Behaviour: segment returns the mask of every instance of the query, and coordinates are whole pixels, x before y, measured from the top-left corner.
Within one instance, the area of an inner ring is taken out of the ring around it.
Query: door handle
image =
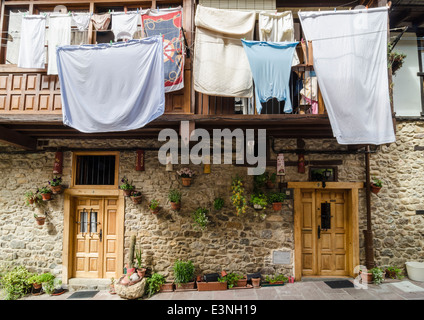
[[[99,235],[100,243],[102,240],[102,229],[100,229]]]
[[[320,237],[321,229],[319,225],[318,226],[318,239],[320,239]]]

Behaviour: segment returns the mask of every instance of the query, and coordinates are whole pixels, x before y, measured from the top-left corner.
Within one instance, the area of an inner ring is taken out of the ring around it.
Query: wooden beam
[[[3,141],[7,143],[21,147],[28,150],[32,150],[36,149],[36,146],[37,140],[30,137],[17,132],[6,128],[2,126],[0,126],[0,141]]]

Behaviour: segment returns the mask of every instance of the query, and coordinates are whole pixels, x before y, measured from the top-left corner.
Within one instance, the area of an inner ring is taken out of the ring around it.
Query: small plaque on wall
[[[280,264],[284,265],[286,264],[290,264],[291,258],[291,252],[289,251],[274,251],[273,254],[273,264]]]

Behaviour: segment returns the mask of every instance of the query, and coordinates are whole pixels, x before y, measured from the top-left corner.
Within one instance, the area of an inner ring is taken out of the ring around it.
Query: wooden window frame
[[[72,157],[72,172],[71,183],[70,188],[77,189],[115,189],[119,188],[119,159],[120,151],[105,151],[89,152],[85,151],[83,152],[73,152]],[[80,156],[91,156],[115,156],[115,160],[114,183],[113,185],[76,185],[76,179],[77,167],[76,169],[77,161],[77,157]]]

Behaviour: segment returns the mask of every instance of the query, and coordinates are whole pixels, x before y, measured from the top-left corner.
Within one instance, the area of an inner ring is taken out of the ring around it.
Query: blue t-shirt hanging
[[[255,85],[256,104],[257,111],[260,115],[262,107],[261,102],[267,102],[270,98],[275,98],[279,101],[286,101],[283,112],[288,113],[292,112],[292,106],[290,98],[290,91],[289,84],[294,51],[298,42],[277,42],[253,41],[241,40],[247,56]]]

